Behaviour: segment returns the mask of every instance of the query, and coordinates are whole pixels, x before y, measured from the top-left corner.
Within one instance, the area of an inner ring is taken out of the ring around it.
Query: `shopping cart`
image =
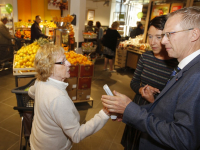
[[[0,71],[5,70],[8,68],[12,68],[12,64],[14,53],[15,49],[16,51],[16,46],[11,44],[0,44]]]
[[[32,79],[27,85],[20,87],[14,88],[16,89],[11,90],[11,92],[16,94],[17,104],[18,105],[13,108],[14,110],[18,110],[19,113],[21,118],[21,122],[20,137],[20,143],[19,141],[20,150],[26,150],[27,148],[27,144],[29,144],[29,139],[31,131],[32,123],[34,112],[34,102],[32,98],[28,96],[28,92],[27,89],[34,84],[36,79]],[[25,141],[25,145],[22,145],[22,137],[24,137]]]

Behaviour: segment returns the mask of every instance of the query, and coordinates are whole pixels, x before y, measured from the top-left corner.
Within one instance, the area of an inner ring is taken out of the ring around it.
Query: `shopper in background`
[[[0,44],[11,44],[11,39],[15,37],[13,36],[9,33],[9,29],[5,26],[8,21],[7,17],[2,17],[0,23]]]
[[[101,49],[102,49],[102,45],[101,41],[103,37],[103,27],[102,29],[101,24],[98,20],[96,23],[96,27],[97,39],[97,47],[96,52],[99,56],[100,55],[102,54]]]
[[[41,30],[39,24],[41,22],[41,18],[38,14],[35,18],[35,22],[32,24],[31,29],[31,42],[32,44],[35,40],[41,38],[39,37],[48,38],[48,36],[44,35]]]
[[[94,32],[93,27],[93,21],[88,21],[88,25],[87,25],[85,30],[87,31],[85,32]]]
[[[102,95],[103,105],[111,112],[123,114],[123,122],[141,131],[142,131],[140,138],[139,149],[142,150],[167,150],[171,149],[182,150],[199,150],[200,146],[200,118],[199,120],[200,112],[200,87],[199,89],[200,81],[200,11],[200,7],[191,7],[183,8],[169,14],[168,13],[168,18],[162,33],[162,44],[164,44],[169,56],[177,59],[179,63],[177,68],[173,72],[174,77],[169,81],[165,87],[157,97],[154,103],[148,105],[140,106],[133,102],[126,96],[115,91],[113,96]],[[149,101],[154,101],[154,97],[148,85],[146,85],[142,90],[144,93],[144,97]]]
[[[148,39],[148,41],[152,49],[152,51],[148,51],[142,54],[138,62],[137,67],[134,73],[134,75],[131,81],[130,85],[132,89],[136,94],[133,101],[134,102],[139,105],[143,105],[151,103],[153,103],[153,101],[149,101],[142,97],[142,92],[145,85],[148,85],[151,90],[153,93],[155,98],[165,86],[169,78],[171,73],[173,70],[178,64],[178,63],[177,59],[172,59],[169,57],[164,45],[161,44],[162,37],[161,35],[163,31],[165,23],[167,19],[166,16],[158,16],[160,17],[156,17],[149,22]],[[125,150],[133,150],[138,149],[140,133],[140,131],[135,129],[132,127],[128,125],[126,125],[122,139],[121,143],[125,148]]]
[[[117,39],[121,37],[117,30],[119,26],[119,22],[115,21],[114,23],[113,21],[112,27],[107,29],[106,33],[103,37],[104,54],[105,56],[104,66],[104,70],[107,70],[107,65],[109,61],[110,72],[115,72],[117,71],[113,70],[113,61],[115,60],[113,60],[115,56],[115,53],[117,45]],[[111,53],[106,53],[109,52]]]
[[[37,74],[37,79],[34,85],[29,88],[28,94],[35,100],[34,113],[34,117],[30,139],[31,149],[34,150],[50,150],[71,149],[72,145],[72,142],[77,143],[84,139],[86,137],[96,132],[102,128],[109,119],[108,112],[104,109],[103,109],[91,119],[84,124],[80,125],[80,116],[73,102],[68,95],[66,88],[69,84],[63,81],[70,77],[70,73],[69,68],[71,65],[66,59],[63,48],[53,45],[43,45],[38,51],[35,57],[35,67]]]
[[[137,26],[137,28],[133,29],[130,34],[131,39],[132,38],[136,38],[135,37],[144,33],[143,26],[140,22],[139,22]]]

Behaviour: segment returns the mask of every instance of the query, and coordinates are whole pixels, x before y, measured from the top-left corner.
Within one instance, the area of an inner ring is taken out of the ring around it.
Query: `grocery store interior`
[[[20,126],[21,122],[19,114],[16,110],[13,110],[13,107],[17,105],[16,95],[10,92],[15,86],[15,79],[12,73],[11,69],[1,72],[0,72],[0,96],[1,94],[0,103],[0,147],[1,150],[19,150]],[[133,74],[133,70],[117,69],[117,73],[112,74],[106,71],[102,71],[103,69],[103,59],[98,59],[95,64],[95,74],[92,81],[91,96],[94,99],[93,108],[91,102],[87,103],[77,103],[76,106],[80,114],[80,123],[84,123],[91,118],[102,109],[101,96],[105,93],[103,89],[103,84],[108,84],[111,90],[116,90],[127,95],[132,98],[134,97],[134,93],[131,89],[129,85]],[[74,144],[72,150],[92,150],[96,149],[101,150],[122,150],[123,148],[120,143],[121,138],[124,130],[125,124],[121,122],[115,122],[110,119],[102,129],[98,132],[86,138],[79,143],[78,144]]]
[[[152,51],[148,43],[147,38],[148,22],[156,16],[164,15],[184,7],[195,6],[200,6],[200,0],[0,0],[0,16],[8,19],[6,26],[13,38],[7,47],[4,43],[0,44],[0,150],[14,150],[25,149],[25,139],[20,137],[22,120],[18,111],[12,108],[19,105],[17,101],[16,94],[11,92],[14,89],[28,84],[35,77],[34,58],[40,46],[46,43],[58,45],[64,48],[67,60],[69,60],[72,65],[70,72],[71,76],[68,80],[70,87],[66,89],[70,97],[73,101],[80,115],[80,125],[89,120],[103,108],[101,100],[101,96],[107,93],[102,89],[106,83],[112,91],[115,90],[126,95],[132,99],[136,95],[129,85],[132,78],[141,54],[147,51]],[[110,119],[101,130],[94,134],[85,138],[79,143],[73,143],[72,150],[123,150],[121,143],[121,139],[126,125],[122,122],[113,121]],[[118,21],[119,25],[118,32],[122,37],[117,40],[117,44],[114,62],[114,71],[105,70],[104,65],[103,46],[101,45],[99,50],[98,36],[96,32],[96,22],[99,21],[103,30],[110,28],[113,22]],[[31,43],[31,27],[34,22],[37,15],[41,17],[40,27],[42,34],[46,35],[48,39],[38,39],[36,43]],[[131,32],[137,28],[138,23],[142,23],[143,29],[143,34],[131,38]],[[87,31],[88,21],[93,21],[92,31]],[[29,143],[26,148],[30,150]]]

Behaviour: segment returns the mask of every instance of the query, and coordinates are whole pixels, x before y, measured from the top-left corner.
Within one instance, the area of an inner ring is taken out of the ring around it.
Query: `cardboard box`
[[[79,77],[78,80],[78,89],[86,89],[91,88],[91,86],[92,78],[90,77]]]
[[[70,68],[70,77],[78,77],[79,69],[79,65],[71,65]]]
[[[91,93],[91,89],[86,89],[82,90],[77,90],[77,100],[86,100],[90,99],[91,94],[90,96]]]
[[[71,77],[73,78],[68,78],[63,81],[69,84],[67,87],[67,91],[71,91],[72,90],[77,89],[77,77]]]
[[[92,77],[94,73],[94,65],[80,65],[79,72],[79,77]]]
[[[68,91],[67,90],[69,97],[70,97],[72,101],[77,100],[77,90],[75,88],[74,90]]]

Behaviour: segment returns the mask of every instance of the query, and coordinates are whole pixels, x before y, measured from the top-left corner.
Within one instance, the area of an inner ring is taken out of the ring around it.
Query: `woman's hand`
[[[151,103],[153,103],[155,99],[154,98],[154,93],[156,92],[153,90],[157,88],[152,89],[152,87],[148,85],[144,86],[141,90],[141,94],[143,98],[144,98]]]
[[[159,89],[153,87],[148,85],[148,86],[150,90],[153,94],[154,95],[158,93],[160,93]],[[142,96],[142,92],[144,87],[142,87],[139,89],[139,92]]]

